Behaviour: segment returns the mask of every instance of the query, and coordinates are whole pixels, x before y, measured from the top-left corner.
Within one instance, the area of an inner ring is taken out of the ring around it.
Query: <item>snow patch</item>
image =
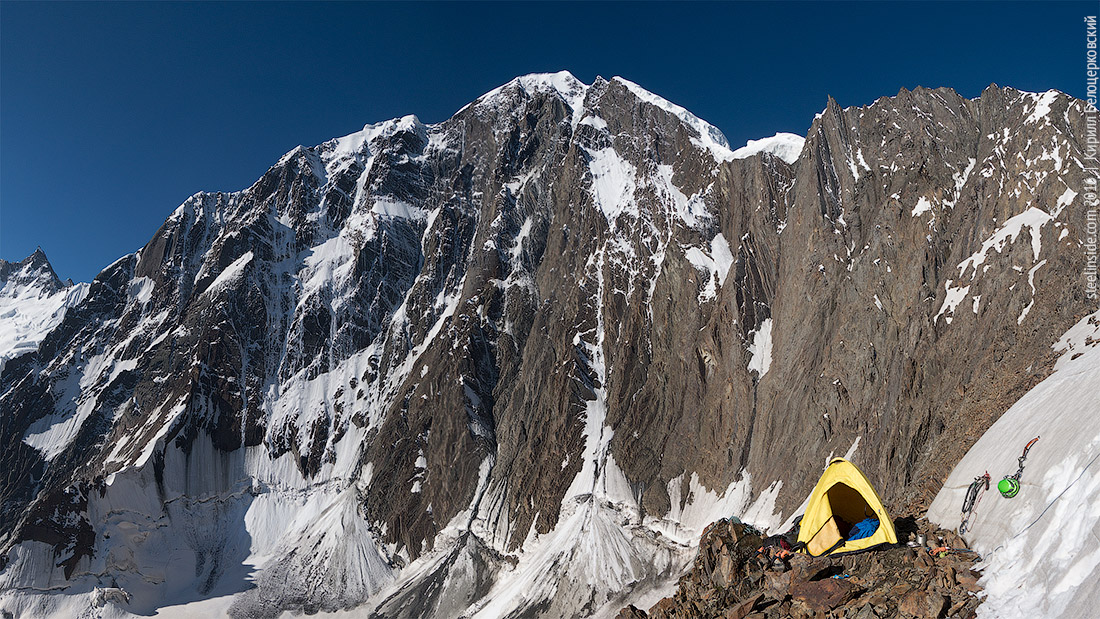
[[[212,293],[228,286],[239,279],[243,273],[244,269],[251,261],[253,257],[253,251],[248,251],[225,268],[206,289],[203,294]]]
[[[1022,311],[1017,320],[1018,325],[1022,323],[1030,311],[1034,304],[1036,291],[1034,283],[1034,275],[1037,270],[1046,264],[1047,260],[1045,259],[1036,264],[1028,271],[1027,278],[1028,284],[1031,290],[1032,298],[1026,307]],[[975,313],[977,313],[977,306],[975,302]]]
[[[773,136],[755,140],[749,140],[746,145],[735,150],[732,154],[731,159],[744,159],[760,153],[769,152],[792,166],[798,159],[805,143],[805,138],[796,134],[780,132]],[[862,161],[862,152],[859,156]],[[865,160],[862,165],[866,166]]]
[[[597,207],[612,225],[616,219],[624,213],[639,217],[638,207],[634,200],[636,170],[634,166],[620,156],[614,148],[609,147],[597,150],[584,149],[590,157],[589,168],[592,175],[592,185],[591,190]]]
[[[580,125],[586,125],[591,126],[599,130],[607,130],[607,123],[601,118],[597,116],[587,116],[580,121]]]
[[[944,301],[940,309],[934,317],[934,323],[943,315],[946,323],[951,324],[954,312],[957,307],[969,294],[970,286],[960,287],[952,287],[953,280],[946,280],[945,285],[946,293]]]
[[[843,457],[846,461],[847,460],[851,461],[857,450],[861,441],[861,435],[857,436],[853,443],[845,453]],[[830,462],[831,462],[832,458],[829,458]]]
[[[671,198],[674,215],[690,227],[696,227],[701,221],[710,219],[710,214],[707,210],[703,197],[706,191],[698,192],[689,197],[684,194],[673,182],[673,168],[669,165],[658,165],[658,178],[661,182],[655,185],[657,189],[663,189],[666,196]]]
[[[1051,106],[1057,99],[1058,92],[1054,90],[1050,90],[1040,94],[1030,94],[1035,100],[1035,108],[1025,121],[1025,124],[1035,123],[1047,117],[1051,110]]]
[[[912,209],[911,214],[914,218],[923,215],[924,213],[932,211],[932,203],[927,198],[922,196],[918,200],[916,206]]]
[[[151,279],[147,277],[136,277],[130,282],[128,290],[130,297],[142,305],[148,304],[152,297],[152,294],[155,288],[155,282]]]
[[[714,299],[724,282],[733,263],[733,257],[728,242],[720,232],[712,240],[710,244],[711,255],[707,255],[702,249],[695,247],[688,248],[685,253],[686,259],[701,273],[706,275],[706,282],[699,294],[699,299],[701,303]]]
[[[747,348],[751,356],[747,369],[758,373],[758,378],[762,378],[769,370],[772,358],[772,318],[764,320],[758,328],[751,333],[752,342]]]
[[[953,176],[956,183],[955,190],[956,196],[958,196],[976,165],[976,158],[968,158],[968,164],[965,170],[960,174],[956,172]]]
[[[1077,192],[1067,187],[1067,188],[1056,202],[1056,208],[1053,217],[1057,217],[1065,207],[1071,204],[1078,194]]]
[[[990,250],[994,250],[999,253],[1009,244],[1014,242],[1024,228],[1028,229],[1031,237],[1034,260],[1038,260],[1041,249],[1041,227],[1052,220],[1051,215],[1035,207],[1029,207],[1027,210],[1009,219],[999,228],[982,244],[981,248],[958,265],[960,276],[964,275],[969,267],[973,267],[976,275],[978,267],[984,263]]]
[[[427,210],[414,206],[406,202],[395,199],[389,196],[376,198],[372,207],[371,212],[377,215],[390,218],[425,220],[429,214]]]
[[[720,285],[724,285],[725,280],[734,261],[730,246],[722,233],[718,233],[711,241],[711,253],[715,266],[718,279]]]

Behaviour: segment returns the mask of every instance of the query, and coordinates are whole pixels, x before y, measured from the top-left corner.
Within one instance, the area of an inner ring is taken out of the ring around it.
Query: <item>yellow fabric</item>
[[[868,480],[858,468],[843,458],[834,458],[826,469],[810,496],[805,513],[801,522],[798,540],[807,544],[807,551],[814,556],[858,551],[884,543],[897,544],[897,539],[892,520],[883,506],[880,498]],[[862,539],[844,542],[838,547],[828,552],[834,545],[846,536],[851,525],[871,516],[878,517],[879,527],[872,535]],[[844,522],[837,522],[837,516]]]
[[[828,519],[816,534],[811,537],[807,544],[807,549],[810,555],[819,556],[825,553],[842,539],[836,522],[836,518],[833,517]]]

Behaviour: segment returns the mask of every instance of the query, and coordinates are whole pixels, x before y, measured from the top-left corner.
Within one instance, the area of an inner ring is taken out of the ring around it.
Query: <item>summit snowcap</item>
[[[774,136],[751,141],[744,147],[733,150],[724,134],[715,126],[693,114],[686,109],[620,76],[615,76],[608,82],[597,76],[596,82],[619,84],[640,100],[656,107],[676,117],[697,136],[691,139],[695,145],[711,154],[718,163],[745,158],[760,152],[769,152],[789,163],[796,161],[805,138],[791,133],[778,133]],[[494,107],[508,104],[507,97],[518,90],[529,96],[540,93],[547,93],[557,95],[572,111],[570,120],[574,129],[580,124],[588,122],[599,123],[599,119],[589,120],[590,112],[585,106],[586,97],[593,84],[586,84],[564,69],[555,73],[533,73],[520,76],[487,92],[460,109],[456,115],[472,107]],[[426,134],[438,127],[438,123],[425,125],[413,114],[367,125],[360,130],[325,142],[312,149],[299,146],[285,154],[278,163],[283,163],[302,150],[310,150],[321,153],[325,168],[331,169],[335,163],[368,153],[370,143],[376,139],[400,131],[414,131]]]
[[[778,133],[771,137],[751,141],[744,147],[733,150],[724,134],[715,126],[693,114],[686,109],[620,76],[615,76],[609,81],[622,85],[637,98],[671,114],[696,133],[697,137],[692,140],[699,147],[711,153],[716,161],[721,162],[748,157],[759,152],[769,152],[792,165],[797,159],[805,139],[801,136],[791,133]],[[474,104],[485,104],[499,97],[511,88],[521,88],[525,93],[549,92],[558,94],[572,110],[574,127],[585,116],[584,103],[586,94],[591,85],[586,85],[566,70],[555,73],[539,73],[520,76],[478,98]]]
[[[743,159],[762,152],[770,153],[790,164],[794,164],[798,159],[806,139],[796,134],[780,132],[773,136],[755,140],[749,140],[746,145],[732,152],[732,159]]]

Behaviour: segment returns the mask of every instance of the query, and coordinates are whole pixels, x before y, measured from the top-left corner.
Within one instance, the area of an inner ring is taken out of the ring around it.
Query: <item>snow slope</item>
[[[946,528],[958,528],[962,501],[972,479],[988,470],[994,485],[977,506],[966,539],[983,556],[981,584],[985,587],[986,600],[979,608],[979,617],[1010,619],[1094,616],[1100,601],[1100,436],[1100,310],[1082,319],[1053,346],[1060,355],[1055,371],[1012,406],[980,439],[954,469],[929,509],[928,518]],[[1017,471],[1017,460],[1025,444],[1037,435],[1041,437],[1028,454],[1018,496],[1005,499],[995,490],[996,481]]]
[[[54,292],[44,285],[36,285],[36,280],[29,281],[20,273],[16,273],[0,286],[0,373],[8,360],[35,350],[48,333],[62,321],[67,310],[82,301],[88,292],[88,284],[84,283],[69,286]],[[30,264],[25,269],[31,269]]]

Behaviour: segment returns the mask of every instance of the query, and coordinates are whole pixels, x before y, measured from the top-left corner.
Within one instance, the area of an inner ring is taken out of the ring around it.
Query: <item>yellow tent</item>
[[[805,543],[805,551],[814,556],[862,551],[881,544],[897,544],[897,538],[893,523],[876,492],[862,472],[853,464],[842,458],[834,458],[826,468],[811,495],[800,526],[798,541]],[[877,518],[879,522],[877,529],[869,536],[854,540],[847,540],[851,526],[868,518]]]

